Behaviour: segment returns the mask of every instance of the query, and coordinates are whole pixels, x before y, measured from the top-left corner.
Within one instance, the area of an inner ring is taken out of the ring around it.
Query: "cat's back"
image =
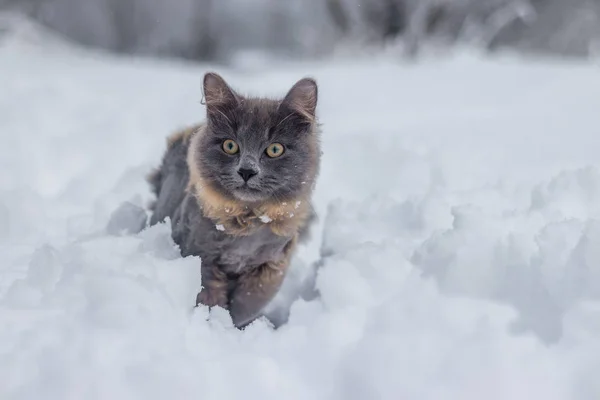
[[[190,177],[190,173],[187,162],[187,156],[191,138],[193,134],[203,128],[204,124],[197,124],[185,128],[172,133],[167,139],[167,147],[164,153],[160,166],[149,174],[147,179],[157,199],[149,206],[152,213],[150,220],[150,226],[163,221],[168,217],[173,220],[175,214],[184,200],[186,194],[186,190]]]

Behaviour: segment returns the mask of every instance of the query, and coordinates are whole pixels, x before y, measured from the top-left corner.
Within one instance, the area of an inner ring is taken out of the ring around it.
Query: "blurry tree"
[[[492,46],[493,48],[504,47],[516,48],[529,52],[559,54],[570,56],[588,56],[597,51],[600,40],[600,0],[530,0],[535,11],[535,16],[529,24],[516,23],[501,32]]]
[[[191,43],[188,50],[181,49],[185,58],[194,59],[206,60],[214,58],[218,44],[216,36],[212,29],[211,17],[213,10],[213,0],[200,0],[194,3],[194,7],[191,13],[192,17],[190,41]]]

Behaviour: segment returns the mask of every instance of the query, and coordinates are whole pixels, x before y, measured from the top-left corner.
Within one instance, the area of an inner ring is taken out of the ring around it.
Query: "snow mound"
[[[600,225],[599,221],[600,213],[600,173],[596,167],[582,169],[562,172],[548,181],[533,186],[530,193],[530,203],[515,207],[516,200],[511,206],[494,208],[470,203],[477,196],[472,193],[450,199],[442,193],[428,195],[421,199],[398,202],[388,199],[372,199],[352,203],[338,201],[329,205],[321,252],[324,257],[351,257],[362,246],[371,246],[376,253],[393,246],[398,255],[389,259],[409,259],[421,272],[422,276],[434,278],[444,293],[472,298],[494,300],[509,304],[519,311],[520,318],[514,328],[530,329],[546,341],[557,341],[562,335],[563,314],[583,300],[600,300]],[[487,204],[502,204],[502,199],[496,192],[495,199],[487,199]],[[374,287],[378,288],[392,280],[387,278]]]

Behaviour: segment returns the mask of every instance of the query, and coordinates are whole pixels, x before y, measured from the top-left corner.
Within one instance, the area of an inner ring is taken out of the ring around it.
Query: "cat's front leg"
[[[248,324],[260,316],[262,310],[274,297],[280,289],[288,267],[288,259],[280,262],[269,262],[261,265],[257,268],[246,273],[240,276],[232,292],[229,307],[231,317],[235,326],[240,328]]]
[[[228,309],[228,291],[229,283],[226,274],[215,264],[207,263],[203,262],[201,268],[201,277],[202,289],[198,294],[196,300],[196,305],[201,304],[205,305],[209,307],[219,306],[225,309]]]

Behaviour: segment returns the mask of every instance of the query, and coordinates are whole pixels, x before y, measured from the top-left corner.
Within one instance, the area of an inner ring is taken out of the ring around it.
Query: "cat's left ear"
[[[318,97],[318,89],[317,82],[312,78],[307,77],[300,80],[293,85],[284,98],[280,106],[289,110],[294,111],[310,122],[314,121]]]

